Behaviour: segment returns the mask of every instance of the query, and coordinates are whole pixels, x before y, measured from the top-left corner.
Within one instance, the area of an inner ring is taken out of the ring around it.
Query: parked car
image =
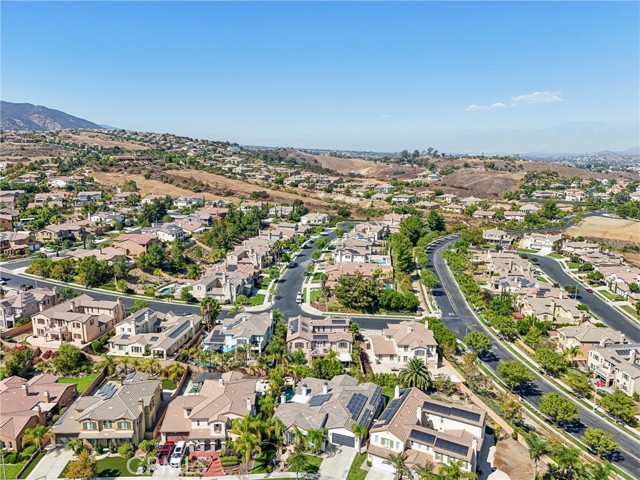
[[[295,262],[290,262],[288,265],[289,268],[293,268],[297,267],[297,263]]]
[[[584,290],[587,292],[585,293],[588,293],[592,294],[593,293],[593,289],[588,288]]]
[[[170,457],[169,462],[170,466],[175,468],[179,468],[181,464],[186,451],[186,446],[184,441],[179,441],[176,445],[174,450]]]
[[[296,302],[300,304],[301,303],[303,302],[303,297],[302,292],[298,292],[296,296]]]
[[[169,460],[174,450],[175,445],[173,441],[168,441],[160,446],[158,450],[157,456],[158,464],[165,465],[169,463]]]

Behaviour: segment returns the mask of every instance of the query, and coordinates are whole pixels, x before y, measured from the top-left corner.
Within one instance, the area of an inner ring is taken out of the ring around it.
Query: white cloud
[[[490,105],[485,105],[471,104],[464,110],[469,111],[485,110],[492,109],[500,109],[507,108],[506,104],[499,102],[497,102]]]
[[[552,92],[550,91],[545,91],[543,92],[535,92],[514,97],[511,98],[511,106],[516,107],[516,106],[534,104],[540,104],[553,103],[562,101],[561,91]]]

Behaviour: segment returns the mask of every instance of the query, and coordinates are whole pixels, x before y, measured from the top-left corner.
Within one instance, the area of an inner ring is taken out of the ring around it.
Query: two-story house
[[[588,368],[593,371],[596,382],[601,381],[604,388],[617,389],[632,397],[634,393],[640,394],[640,344],[625,344],[623,345],[612,345],[595,348],[589,351],[588,360]]]
[[[349,331],[349,319],[329,316],[322,319],[314,319],[301,316],[289,318],[286,340],[289,351],[301,350],[306,356],[310,363],[314,357],[323,357],[333,351],[342,362],[351,362],[353,339],[352,335]]]
[[[485,242],[495,244],[505,248],[510,246],[514,239],[514,237],[506,233],[505,231],[497,229],[491,229],[487,230],[483,230],[483,239]]]
[[[262,351],[269,341],[273,332],[273,312],[256,313],[244,312],[232,317],[228,317],[222,320],[222,324],[215,326],[213,330],[206,336],[202,344],[203,350],[212,350],[224,352],[234,351],[237,346],[243,346],[247,351],[251,350],[255,351],[260,355]]]
[[[160,429],[162,441],[186,441],[190,450],[219,450],[225,447],[228,439],[232,440],[237,436],[231,432],[232,420],[255,414],[256,394],[256,379],[245,379],[241,373],[235,371],[223,373],[219,380],[205,380],[197,394],[183,395],[174,398],[170,403]]]
[[[111,380],[104,384],[96,394],[79,398],[58,420],[51,428],[56,437],[56,441],[65,444],[74,439],[84,440],[96,446],[108,447],[112,445],[118,446],[124,443],[130,443],[136,446],[145,438],[145,432],[152,431],[159,417],[162,397],[162,384],[160,380],[151,379],[148,374],[141,372],[134,372],[121,382]]]
[[[25,291],[10,290],[4,297],[0,299],[0,330],[8,329],[14,327],[16,322],[22,317],[30,317],[39,311],[47,309],[55,305],[57,298],[55,286],[53,289],[43,288],[38,288]]]
[[[86,293],[65,302],[60,303],[46,310],[40,311],[32,316],[33,334],[38,337],[42,337],[47,341],[73,342],[79,344],[85,344],[101,336],[111,330],[115,324],[124,318],[125,310],[120,298],[116,300],[95,300]]]
[[[0,254],[5,254],[10,256],[17,255],[21,255],[40,249],[40,242],[38,242],[32,233],[27,231],[6,231],[4,232],[0,232]]]
[[[432,371],[439,368],[439,358],[436,341],[431,330],[424,324],[414,321],[404,321],[390,326],[382,331],[382,335],[370,335],[367,340],[370,350],[370,354],[375,361],[374,371],[378,371],[377,366],[387,366],[387,371],[398,370],[404,366],[411,358],[420,358]]]
[[[192,285],[192,293],[195,298],[200,300],[207,296],[211,296],[221,303],[233,303],[239,295],[250,295],[252,291],[254,283],[254,276],[239,269],[235,271],[223,270],[213,271]]]

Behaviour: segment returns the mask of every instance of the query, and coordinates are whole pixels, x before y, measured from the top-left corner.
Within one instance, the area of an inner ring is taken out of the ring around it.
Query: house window
[[[122,430],[125,430],[130,428],[129,422],[125,421],[122,421],[118,422],[118,428]]]
[[[104,421],[103,423],[103,427],[108,429],[112,428],[112,422],[110,421]]]
[[[78,322],[74,322],[73,324],[73,328],[80,328],[80,323]]]
[[[346,342],[339,342],[338,346],[340,349],[344,349],[348,348],[348,343]]]
[[[94,325],[94,319],[91,319],[90,321],[90,325]]]
[[[77,340],[79,340],[83,337],[79,334],[73,334],[73,338]]]
[[[221,433],[222,430],[221,425],[222,424],[217,423],[215,424],[214,425],[214,433]]]
[[[96,428],[95,423],[93,422],[84,422],[83,427],[86,430],[95,430]]]
[[[416,350],[415,352],[415,356],[422,357],[425,355],[425,351],[423,350]]]

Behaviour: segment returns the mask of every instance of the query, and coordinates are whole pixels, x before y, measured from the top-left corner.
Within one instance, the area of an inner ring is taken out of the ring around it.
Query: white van
[[[169,465],[176,468],[180,467],[181,463],[185,453],[185,441],[179,441],[176,445],[170,458]]]

